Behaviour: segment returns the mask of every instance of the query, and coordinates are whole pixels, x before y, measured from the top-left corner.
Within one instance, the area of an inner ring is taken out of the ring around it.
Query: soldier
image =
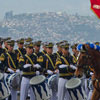
[[[55,53],[54,54],[57,60],[58,56],[60,58],[62,55],[62,49],[61,45],[63,42],[62,41],[57,43],[56,43],[58,51]]]
[[[41,55],[46,55],[47,51],[47,47],[46,46],[47,42],[43,42],[45,43],[42,43],[43,47],[43,49],[41,53],[43,54]]]
[[[54,55],[53,54],[53,43],[49,42],[50,43],[46,44],[47,52],[47,54],[43,56],[40,56],[38,60],[40,65],[43,67],[43,72],[46,77],[49,77],[54,74],[57,73],[57,70],[55,65],[56,61],[56,59]],[[56,90],[55,92],[53,88],[52,91],[53,93],[51,94],[53,94],[51,98],[51,100],[56,100],[57,99]]]
[[[9,40],[7,43],[8,47],[7,45],[8,50],[7,53],[1,54],[0,58],[1,62],[0,66],[1,64],[0,69],[6,73],[5,76],[9,75],[9,73],[12,73],[20,71],[18,69],[18,63],[17,56],[14,50],[13,51],[14,45],[14,40]],[[10,88],[11,92],[11,99],[9,98],[11,100],[17,100],[17,91],[16,91],[12,88]]]
[[[34,53],[33,53],[37,58],[37,62],[38,60],[38,58],[43,55],[42,54],[40,51],[41,43],[41,41],[36,41],[34,44]]]
[[[30,100],[35,100],[34,94],[32,88],[29,83],[31,78],[37,75],[39,75],[40,71],[39,73],[39,68],[41,68],[41,67],[38,63],[37,65],[37,60],[36,56],[33,55],[33,44],[34,43],[30,42],[25,45],[26,49],[26,54],[22,57],[20,57],[19,61],[19,65],[22,72],[22,77],[21,88],[20,92],[21,90],[20,95],[20,100],[26,100],[26,98],[28,95],[28,91],[30,88]]]
[[[18,49],[15,50],[15,51],[17,55],[17,59],[18,61],[21,55],[23,57],[26,53],[25,47],[24,49],[23,47],[24,43],[24,39],[22,38],[17,40]]]
[[[73,66],[73,62],[72,57],[69,52],[69,44],[65,42],[63,43],[62,44],[62,55],[59,60],[59,57],[56,62],[56,66],[58,67],[59,71],[59,75],[58,90],[58,100],[64,100],[65,94],[67,98],[65,99],[68,100],[70,99],[70,97],[68,92],[65,88],[65,84],[68,80],[72,78],[74,74],[74,72],[76,68],[77,67]]]
[[[8,42],[11,38],[12,37],[8,37],[3,39],[4,43],[4,48],[6,53],[8,50],[8,45],[7,40]]]
[[[75,65],[77,63],[77,59],[79,52],[77,49],[77,45],[79,44],[75,44],[71,46],[73,54],[73,61]]]

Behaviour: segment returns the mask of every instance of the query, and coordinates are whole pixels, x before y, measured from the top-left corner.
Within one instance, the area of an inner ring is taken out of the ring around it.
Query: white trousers
[[[65,88],[65,84],[68,80],[63,78],[59,78],[58,85],[58,100],[64,100],[65,97],[65,100],[71,100],[70,96],[67,89]]]
[[[89,93],[87,100],[91,100],[92,95],[93,91],[94,90],[90,90]]]
[[[20,94],[20,100],[26,100],[26,98],[28,95],[28,91],[30,88],[30,100],[35,100],[34,92],[33,92],[32,88],[29,83],[30,81],[30,79],[25,77],[22,77],[21,87]]]
[[[89,79],[87,77],[85,80],[85,91],[87,95],[87,97],[88,97],[90,89],[89,91]]]

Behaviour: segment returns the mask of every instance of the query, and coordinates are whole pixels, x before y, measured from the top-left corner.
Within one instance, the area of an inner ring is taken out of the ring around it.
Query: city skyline
[[[38,13],[47,12],[65,12],[69,14],[73,14],[77,13],[81,15],[92,15],[92,11],[90,9],[90,0],[76,0],[78,1],[74,0],[6,0],[8,1],[4,0],[0,0],[0,20],[3,19],[6,12],[12,11],[15,13],[13,14],[29,13],[36,13],[40,12]]]

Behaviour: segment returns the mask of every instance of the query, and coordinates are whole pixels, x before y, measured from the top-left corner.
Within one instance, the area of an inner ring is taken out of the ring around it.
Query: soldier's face
[[[9,48],[8,47],[8,43],[6,42],[4,42],[5,47]]]
[[[75,53],[77,51],[74,49],[72,49],[73,53]]]
[[[47,50],[47,49],[44,45],[43,48],[46,52]]]
[[[26,48],[27,55],[28,54],[32,54],[33,52],[33,47],[30,47]]]
[[[62,48],[59,46],[57,47],[58,51],[62,52]]]
[[[69,50],[70,49],[64,48],[63,47],[62,52],[65,56],[66,55],[68,54]]]
[[[47,52],[48,54],[52,54],[53,50],[52,46],[51,48],[47,48]]]
[[[36,46],[34,46],[35,50],[38,51],[40,50],[40,45]]]
[[[21,44],[18,44],[19,49],[20,48],[23,48],[23,44],[19,43]]]
[[[8,51],[13,51],[14,46],[8,45]]]
[[[78,53],[77,49],[72,49],[72,50],[74,54]]]

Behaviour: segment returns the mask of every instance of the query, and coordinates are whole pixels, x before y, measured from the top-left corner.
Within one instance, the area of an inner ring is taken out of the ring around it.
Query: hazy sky
[[[92,13],[90,9],[90,0],[0,0],[0,19],[4,19],[3,18],[5,14],[5,12],[13,10],[12,11],[14,12],[14,14],[25,13],[29,13],[44,12],[53,12],[64,11],[71,14],[74,13],[78,13],[84,15],[92,15]]]

